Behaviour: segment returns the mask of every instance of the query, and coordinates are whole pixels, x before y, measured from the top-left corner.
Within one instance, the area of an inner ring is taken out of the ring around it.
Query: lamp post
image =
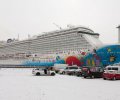
[[[118,43],[120,43],[120,25],[116,28],[118,28]]]

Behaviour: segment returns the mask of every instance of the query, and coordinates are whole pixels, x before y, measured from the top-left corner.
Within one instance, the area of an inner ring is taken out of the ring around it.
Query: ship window
[[[119,68],[116,67],[112,68],[112,70],[119,70],[117,69]]]
[[[111,70],[111,67],[109,67],[108,70]]]

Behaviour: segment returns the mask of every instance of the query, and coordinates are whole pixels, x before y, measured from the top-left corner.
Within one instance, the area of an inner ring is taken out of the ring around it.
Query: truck
[[[51,70],[47,68],[35,68],[32,70],[32,74],[38,76],[55,76],[55,71]]]
[[[106,79],[115,80],[120,79],[120,66],[116,65],[110,66],[111,65],[107,66],[106,67],[103,74],[103,79],[106,80]]]
[[[103,68],[99,67],[94,67],[86,66],[88,67],[84,66],[86,67],[82,67],[82,76],[85,78],[89,77],[90,78],[102,78],[103,72],[104,71]]]

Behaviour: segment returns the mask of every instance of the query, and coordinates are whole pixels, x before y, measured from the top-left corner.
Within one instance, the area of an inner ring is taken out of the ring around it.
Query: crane
[[[58,25],[54,23],[53,24],[61,30],[62,28]]]

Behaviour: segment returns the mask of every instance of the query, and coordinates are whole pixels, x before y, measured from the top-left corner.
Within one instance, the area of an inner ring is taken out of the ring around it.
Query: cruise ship
[[[94,49],[96,49],[103,45],[101,41],[99,39],[99,33],[95,33],[94,31],[89,28],[81,26],[74,26],[67,28],[49,32],[45,32],[41,35],[39,35],[35,37],[29,38],[25,40],[19,41],[12,41],[10,40],[5,43],[0,43],[0,64],[2,65],[6,64],[11,65],[22,65],[27,64],[25,63],[29,61],[50,62],[54,62],[56,61],[56,57],[58,57],[65,60],[67,56],[76,56],[76,58],[79,54],[79,60],[81,56],[87,54],[87,52],[89,52]]]

